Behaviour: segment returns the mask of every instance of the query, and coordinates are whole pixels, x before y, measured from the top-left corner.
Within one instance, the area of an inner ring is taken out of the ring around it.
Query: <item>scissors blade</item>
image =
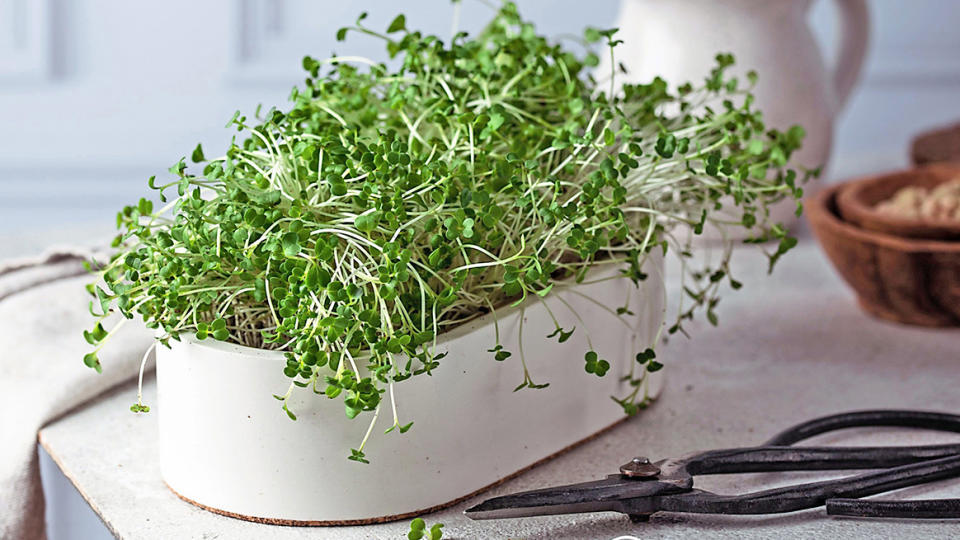
[[[492,498],[466,510],[464,514],[473,519],[496,519],[604,511],[623,511],[622,502],[627,499],[647,497],[676,490],[676,485],[654,481],[644,481],[624,478],[620,475],[611,475],[602,480],[567,485],[529,491]]]

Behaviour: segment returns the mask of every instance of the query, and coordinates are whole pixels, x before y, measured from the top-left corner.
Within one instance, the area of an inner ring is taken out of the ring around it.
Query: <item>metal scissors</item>
[[[822,417],[790,428],[760,446],[714,450],[653,462],[639,456],[619,468],[619,474],[612,474],[601,480],[523,492],[490,499],[464,511],[472,519],[493,519],[604,511],[625,513],[635,522],[648,520],[651,515],[659,511],[710,514],[774,514],[826,506],[827,515],[884,518],[960,518],[960,499],[898,501],[864,500],[860,498],[902,488],[960,476],[960,443],[919,446],[867,447],[791,446],[798,442],[822,433],[853,427],[909,427],[960,433],[960,415],[906,410],[871,410]],[[859,470],[870,471],[838,479],[814,482],[736,495],[721,495],[694,488],[695,475],[791,471]]]

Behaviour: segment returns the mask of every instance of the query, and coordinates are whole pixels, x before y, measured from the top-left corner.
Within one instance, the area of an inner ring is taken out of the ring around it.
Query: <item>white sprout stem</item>
[[[392,412],[394,421],[393,426],[399,426],[399,420],[396,402],[394,390],[394,383],[391,381],[388,385]]]
[[[143,355],[140,363],[138,379],[137,400],[137,405],[141,407],[143,406],[142,400],[143,388],[143,380],[145,368],[150,352],[156,349],[157,342],[155,340],[147,349]]]
[[[374,426],[378,419],[380,411],[380,406],[377,406],[374,412],[374,414],[368,427],[361,443],[358,448],[358,451],[362,452],[370,436]]]

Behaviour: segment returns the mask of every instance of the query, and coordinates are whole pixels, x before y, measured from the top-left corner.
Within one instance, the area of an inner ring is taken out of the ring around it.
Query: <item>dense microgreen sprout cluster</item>
[[[382,34],[363,25],[364,16],[337,37],[356,32],[382,39],[399,69],[352,56],[302,60],[309,77],[291,92],[289,110],[272,109],[249,118],[237,112],[227,125],[239,133],[224,155],[208,160],[200,146],[171,168],[171,181],[149,180],[165,206],[155,209],[147,198],[117,214],[119,252],[100,269],[101,285],[90,285],[95,326],[84,335],[95,348],[83,361],[99,371],[98,351],[111,339],[101,322],[110,312],[141,316],[164,344],[185,334],[285,352],[289,391],[277,397],[292,419],[287,403],[296,386],[343,401],[348,418],[370,413],[370,428],[349,459],[365,462],[364,448],[382,408],[392,410],[391,431],[406,432],[393,398],[393,385],[443,366],[435,341],[444,331],[504,306],[549,296],[554,285],[579,281],[596,265],[620,265],[623,276],[637,283],[647,278],[644,264],[655,250],[677,253],[683,261],[687,296],[669,332],[678,332],[701,309],[714,324],[720,284],[740,285],[729,274],[730,240],[719,260],[706,268],[692,261],[689,241],[707,228],[745,228],[754,242],[776,241],[770,265],[795,243],[783,227],[769,222],[768,206],[786,197],[800,199],[802,179],[785,164],[804,138],[802,129],[768,130],[752,103],[753,73],[745,84],[726,74],[734,58],[722,54],[704,82],[671,92],[659,77],[648,84],[617,85],[617,70],[596,78],[589,71],[599,63],[595,47],[614,58],[616,30],[586,30],[586,52],[578,55],[542,37],[507,2],[479,35],[457,34],[450,43],[408,29],[402,14]],[[613,398],[631,415],[646,403],[644,377],[661,368],[650,342],[630,363],[630,394]],[[583,369],[592,376],[605,376],[613,360],[585,350]],[[488,351],[497,362],[512,358],[498,338]],[[558,325],[548,338],[566,342],[575,330]],[[540,388],[524,365],[521,388]],[[612,306],[620,316],[633,315],[627,306]]]

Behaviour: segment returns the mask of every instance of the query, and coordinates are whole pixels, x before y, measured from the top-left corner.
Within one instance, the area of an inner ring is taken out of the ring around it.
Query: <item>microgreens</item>
[[[147,198],[117,214],[119,252],[99,271],[104,286],[90,285],[95,326],[83,335],[95,348],[83,361],[99,371],[98,353],[112,336],[100,323],[110,313],[139,314],[164,344],[185,334],[285,352],[290,388],[277,398],[291,419],[296,419],[287,402],[297,386],[343,401],[346,417],[371,416],[370,428],[349,459],[366,463],[365,446],[381,409],[389,407],[394,418],[388,431],[406,432],[412,425],[400,423],[392,386],[444,366],[435,341],[445,331],[505,305],[550,296],[553,286],[580,280],[597,264],[618,264],[634,284],[646,279],[645,263],[655,250],[677,253],[683,262],[687,295],[669,332],[677,332],[701,309],[714,324],[720,284],[740,287],[729,273],[732,239],[712,267],[694,267],[689,242],[706,228],[749,230],[753,242],[777,241],[770,266],[796,243],[782,226],[769,223],[769,205],[787,197],[799,199],[801,178],[785,164],[804,136],[799,126],[782,132],[766,128],[749,92],[756,79],[752,72],[745,87],[727,72],[734,58],[722,54],[704,82],[670,91],[665,81],[617,85],[617,69],[597,80],[588,71],[599,62],[593,47],[605,47],[612,60],[617,42],[614,30],[586,30],[584,44],[589,52],[580,56],[546,40],[507,2],[475,38],[459,32],[450,43],[408,29],[401,14],[383,34],[358,23],[337,33],[341,40],[354,31],[382,39],[399,69],[355,57],[304,58],[305,84],[292,90],[289,111],[274,108],[250,118],[237,112],[227,125],[241,133],[222,156],[209,159],[199,145],[170,169],[171,181],[148,180],[164,205],[156,210]],[[646,404],[644,377],[661,368],[650,342],[635,359],[600,358],[592,346],[585,353],[584,371],[602,378],[614,361],[630,361],[630,394],[614,398],[630,415]],[[503,350],[498,331],[489,353],[497,362],[518,358],[524,365],[522,388],[538,388],[519,351]],[[557,326],[548,337],[565,343],[577,329]],[[622,317],[632,314],[628,305],[609,307]]]
[[[443,535],[442,529],[445,525],[441,523],[435,524],[428,529],[425,522],[422,518],[416,518],[410,522],[410,528],[407,537],[410,540],[441,540]]]

